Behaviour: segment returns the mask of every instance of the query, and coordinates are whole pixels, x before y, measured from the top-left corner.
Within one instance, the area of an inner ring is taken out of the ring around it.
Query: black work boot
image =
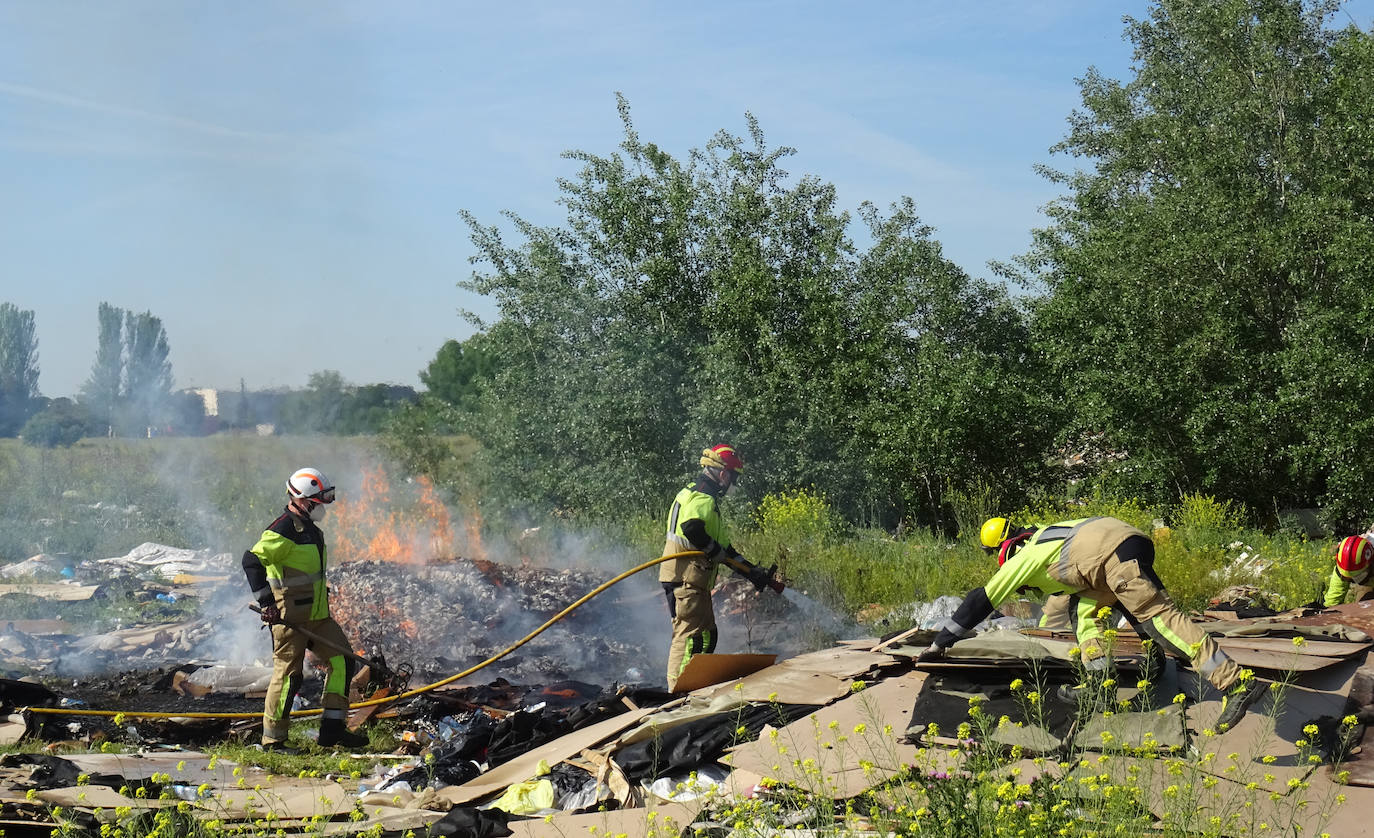
[[[259,745],[263,751],[268,751],[290,755],[298,754],[298,749],[287,745],[284,741],[264,741]]]
[[[369,746],[369,737],[348,731],[343,719],[333,718],[321,719],[317,742],[322,747],[342,747],[352,749],[363,748]]]
[[[1271,682],[1256,677],[1247,681],[1243,680],[1223,697],[1221,711],[1216,721],[1217,731],[1224,731],[1234,727],[1254,704],[1270,690]]]

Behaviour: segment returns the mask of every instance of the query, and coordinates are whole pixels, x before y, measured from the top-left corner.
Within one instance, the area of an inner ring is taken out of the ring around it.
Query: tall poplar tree
[[[30,310],[20,310],[14,303],[0,303],[0,436],[14,436],[34,411],[35,401],[39,397],[38,384],[39,373],[34,312]]]

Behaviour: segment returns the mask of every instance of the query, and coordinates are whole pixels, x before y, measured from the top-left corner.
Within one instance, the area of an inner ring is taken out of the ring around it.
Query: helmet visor
[[[332,486],[323,490],[311,499],[327,504],[334,502],[336,494],[336,488]]]

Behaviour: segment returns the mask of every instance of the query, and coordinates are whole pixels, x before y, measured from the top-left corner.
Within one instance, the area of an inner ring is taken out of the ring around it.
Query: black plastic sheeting
[[[4,678],[0,678],[0,711],[9,712],[16,708],[36,706],[43,707],[54,707],[58,700],[58,696],[47,688],[39,684]]]
[[[34,766],[28,784],[20,784],[15,787],[23,790],[34,788],[41,790],[70,787],[78,784],[78,779],[83,773],[74,762],[50,755],[17,753],[7,755],[0,759],[0,767],[15,768],[26,766]],[[96,773],[88,775],[86,781],[89,785],[100,785],[118,789],[123,786],[139,786],[139,782],[130,782],[120,775]]]
[[[443,818],[430,824],[428,829],[422,830],[389,831],[382,833],[383,838],[401,838],[408,835],[417,838],[500,838],[514,834],[507,825],[511,816],[499,809],[480,810],[470,807],[452,809]]]
[[[631,782],[683,773],[718,758],[731,746],[756,739],[765,724],[781,727],[816,710],[814,705],[763,704],[719,713],[674,727],[653,738],[623,748],[612,757]]]

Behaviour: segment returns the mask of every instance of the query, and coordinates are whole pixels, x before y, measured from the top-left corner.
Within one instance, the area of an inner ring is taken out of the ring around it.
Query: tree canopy
[[[567,153],[582,166],[578,177],[559,181],[568,218],[560,227],[539,227],[510,215],[519,243],[506,245],[501,230],[465,215],[484,266],[464,285],[495,300],[500,317],[481,334],[490,385],[480,388],[465,427],[477,436],[494,485],[509,498],[580,511],[654,507],[693,468],[700,447],[728,439],[750,460],[748,492],[809,484],[851,513],[885,521],[935,519],[947,488],[994,480],[1016,484],[1026,468],[1011,452],[1026,446],[1039,450],[1034,417],[1002,424],[988,418],[1009,415],[1021,400],[1013,392],[1000,409],[984,413],[986,388],[1024,364],[1026,332],[1002,288],[972,279],[946,258],[907,200],[884,212],[865,204],[861,218],[874,242],[866,251],[853,242],[850,215],[838,209],[834,187],[811,176],[792,180],[781,165],[793,150],[769,146],[758,123],[749,116],[747,138],[721,131],[683,160],[638,137],[624,99],[619,101],[624,137],[616,154]],[[454,350],[447,348],[431,367],[430,391],[444,393],[438,373]]]
[[[656,508],[706,444],[728,439],[750,460],[746,493],[813,486],[853,520],[947,525],[956,500],[977,495],[1014,508],[1027,492],[1102,491],[1167,503],[1190,491],[1239,500],[1258,512],[1321,505],[1331,523],[1354,524],[1374,504],[1373,421],[1365,401],[1374,380],[1366,336],[1374,291],[1374,45],[1368,32],[1331,23],[1339,4],[1325,0],[1158,0],[1144,19],[1124,21],[1135,59],[1129,79],[1113,80],[1090,68],[1079,81],[1082,101],[1055,150],[1075,159],[1075,168],[1040,170],[1063,189],[1026,254],[996,269],[1006,284],[973,278],[948,260],[909,197],[884,210],[862,203],[854,219],[839,207],[834,187],[815,176],[793,178],[782,168],[791,150],[770,145],[751,116],[744,137],[722,131],[681,159],[640,138],[621,99],[623,138],[616,153],[568,152],[581,171],[559,183],[567,219],[545,228],[508,214],[506,225],[485,224],[466,214],[480,267],[463,286],[492,298],[498,315],[467,342],[446,344],[424,375],[429,392],[406,427],[467,431],[476,438],[495,501],[592,512]]]

